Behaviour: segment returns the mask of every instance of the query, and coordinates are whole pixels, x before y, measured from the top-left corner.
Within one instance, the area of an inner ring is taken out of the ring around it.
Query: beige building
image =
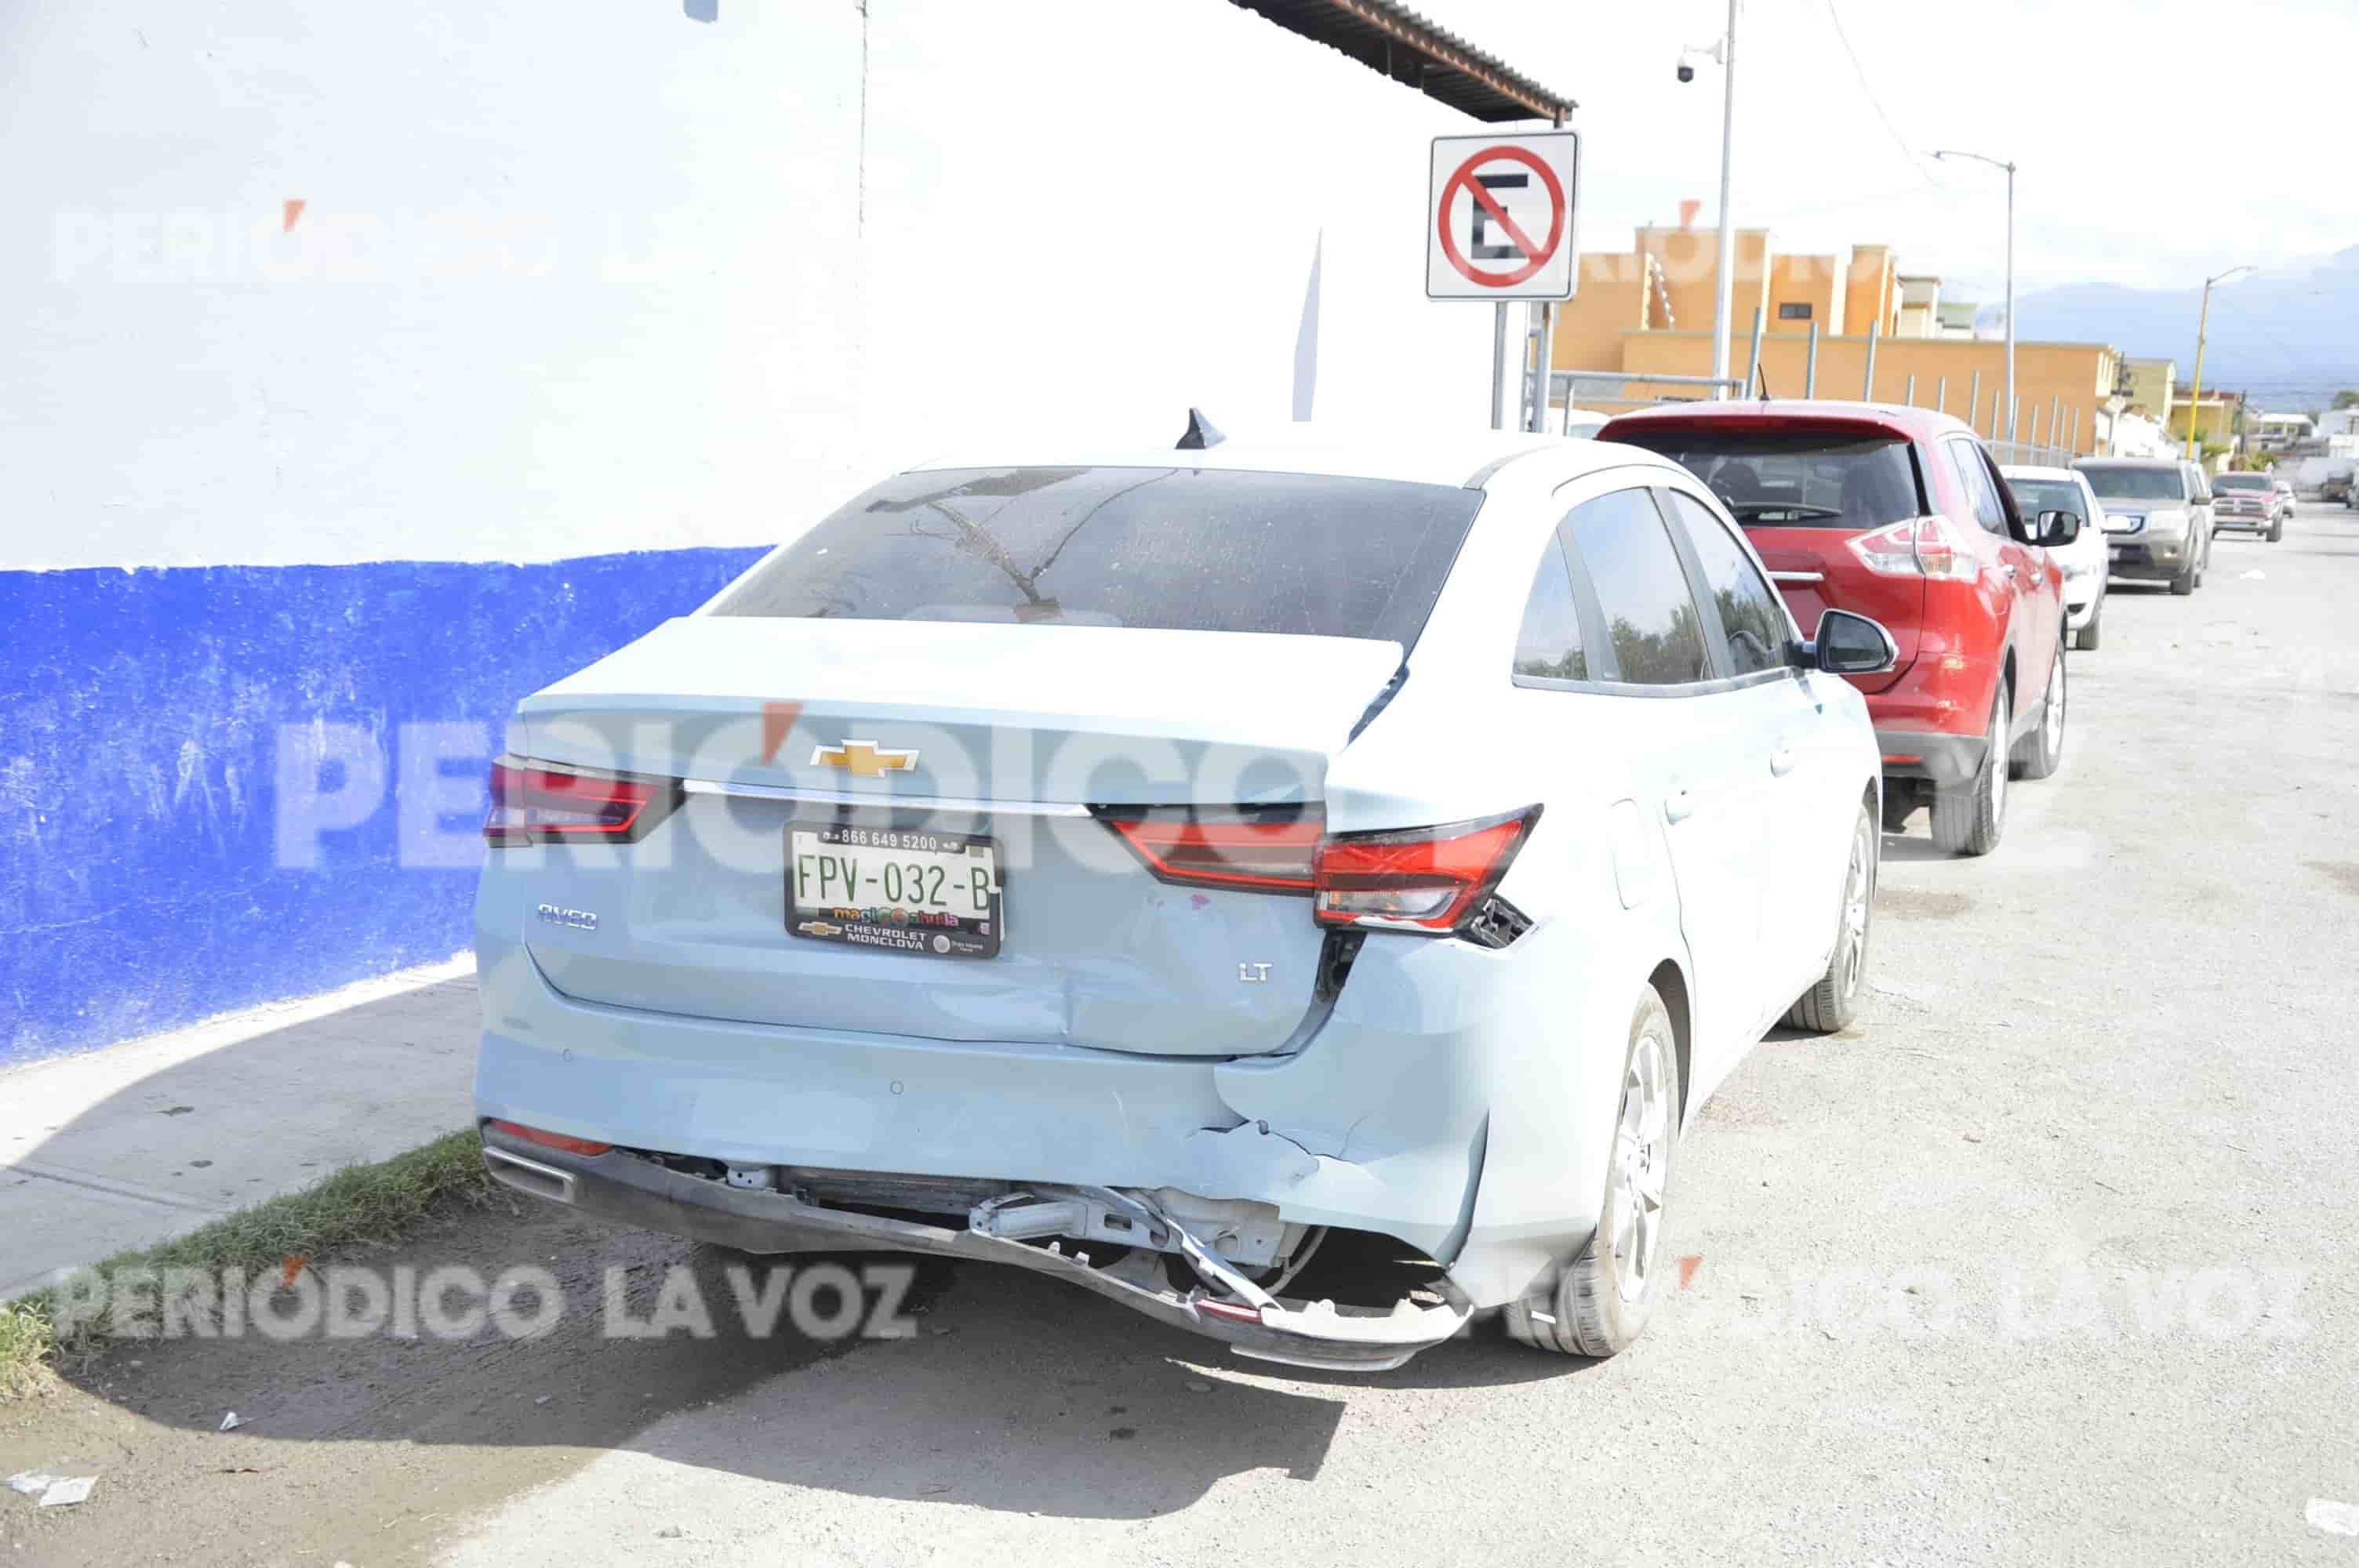
[[[1756,321],[1761,341],[1756,384],[1776,397],[1861,398],[1942,408],[1995,438],[2006,436],[2004,344],[1971,335],[1972,306],[1942,299],[1937,276],[1902,272],[1889,245],[1856,244],[1844,256],[1779,253],[1766,230],[1738,230],[1734,238],[1731,373],[1741,377],[1753,364]],[[1648,228],[1637,231],[1630,252],[1584,254],[1579,294],[1560,309],[1554,341],[1554,369],[1701,377],[1711,373],[1718,235],[1714,230]],[[2117,395],[2122,356],[2107,344],[2028,341],[2017,345],[2017,438],[2090,452],[2104,450],[2113,418],[2129,401]],[[1617,389],[1603,382],[1578,388],[1575,402],[1599,409],[1700,395],[1694,385],[1638,381]]]
[[[2175,403],[2176,365],[2174,361],[2165,358],[2133,358],[2125,361],[2130,383],[2129,405],[2159,424],[2166,424]]]

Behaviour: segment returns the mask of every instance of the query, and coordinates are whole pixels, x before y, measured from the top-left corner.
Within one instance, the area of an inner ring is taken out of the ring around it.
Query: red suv
[[[1899,644],[1895,670],[1852,680],[1866,696],[1884,758],[1886,829],[1897,831],[1919,806],[1930,804],[1934,840],[1949,853],[1987,854],[2002,836],[2008,778],[2047,778],[2060,762],[2066,708],[2061,568],[2042,546],[2070,544],[2083,519],[2052,511],[2027,524],[1984,446],[1963,422],[1928,410],[1834,402],[1671,404],[1612,419],[1597,438],[1643,448],[1685,464],[1726,503],[1777,581],[1799,625],[1813,626],[1825,608],[1848,610],[1882,622]]]

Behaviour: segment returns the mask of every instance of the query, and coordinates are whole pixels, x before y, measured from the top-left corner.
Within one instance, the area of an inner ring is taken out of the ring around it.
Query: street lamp
[[[1731,211],[1735,44],[1739,0],[1729,0],[1727,28],[1722,39],[1713,49],[1683,50],[1676,74],[1681,83],[1692,80],[1693,70],[1688,62],[1690,55],[1707,55],[1721,64],[1723,73],[1723,127],[1718,213],[1716,297],[1713,336],[1712,376],[1724,383],[1730,374],[1734,251],[1734,232]],[[1727,397],[1729,390],[1723,385],[1715,389],[1717,396]]]
[[[2245,264],[2205,279],[2199,321],[2199,337],[2189,409],[2188,436],[2189,458],[2200,463],[2201,457],[2197,427],[2204,352],[2208,333],[2208,315],[2209,295],[2213,286],[2241,273],[2257,270],[2254,264]]]
[[[2016,331],[2014,267],[2015,251],[2015,188],[2016,164],[1975,153],[1951,150],[1935,152],[1931,155],[1937,161],[1957,157],[1980,161],[2004,170],[2007,178],[2006,259],[2005,367],[2005,395],[2006,413],[2006,438],[2012,442],[2016,438]]]

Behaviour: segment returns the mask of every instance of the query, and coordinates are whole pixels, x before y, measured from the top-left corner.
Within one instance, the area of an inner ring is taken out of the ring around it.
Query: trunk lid
[[[510,745],[545,762],[685,781],[676,808],[636,843],[538,846],[520,883],[529,903],[571,918],[528,921],[530,955],[559,991],[586,1001],[734,1021],[964,1041],[1062,1043],[1155,1054],[1227,1055],[1268,1052],[1286,1043],[1312,1006],[1322,942],[1306,898],[1158,881],[1090,806],[1320,806],[1328,764],[1402,663],[1398,643],[1343,637],[1089,626],[697,616],[677,621],[524,701]],[[843,925],[809,879],[790,896],[788,835],[832,827],[874,897],[874,860],[925,869],[927,854],[988,839],[999,885],[992,957],[961,957],[797,935],[789,924]]]
[[[1785,598],[1805,636],[1811,635],[1821,614],[1828,609],[1840,609],[1875,619],[1892,634],[1898,653],[1896,666],[1888,675],[1854,680],[1866,691],[1883,690],[1898,680],[1917,657],[1928,582],[1920,575],[1891,575],[1872,570],[1851,547],[1851,541],[1870,531],[1747,525],[1745,531]]]

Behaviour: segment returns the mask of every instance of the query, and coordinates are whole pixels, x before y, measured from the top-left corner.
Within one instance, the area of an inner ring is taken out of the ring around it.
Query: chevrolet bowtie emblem
[[[819,745],[814,748],[810,765],[843,768],[857,777],[877,777],[887,772],[906,772],[915,769],[918,754],[916,750],[882,749],[867,740],[849,740],[836,746]]]

